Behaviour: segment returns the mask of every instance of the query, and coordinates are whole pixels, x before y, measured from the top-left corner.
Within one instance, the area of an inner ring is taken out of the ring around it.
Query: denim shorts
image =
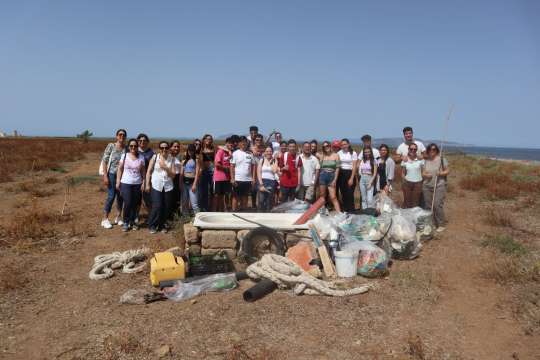
[[[324,170],[320,172],[319,177],[319,184],[322,186],[329,186],[334,180],[335,176],[335,172],[331,171],[324,171]]]

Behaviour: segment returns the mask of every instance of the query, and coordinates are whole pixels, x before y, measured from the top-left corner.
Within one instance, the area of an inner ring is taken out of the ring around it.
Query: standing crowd
[[[447,159],[441,156],[439,147],[433,143],[427,146],[413,137],[413,130],[410,126],[403,129],[404,140],[392,154],[388,146],[382,143],[378,148],[372,146],[371,135],[362,136],[362,149],[358,154],[347,139],[322,142],[321,146],[314,140],[297,143],[294,139],[284,140],[281,133],[274,131],[266,138],[253,125],[248,136],[233,135],[227,138],[223,146],[216,146],[212,136],[207,134],[189,144],[182,155],[180,141],[160,141],[156,153],[150,146],[150,138],[145,133],[127,140],[127,130],[119,129],[116,133],[116,141],[107,145],[102,157],[99,172],[108,191],[101,226],[110,230],[114,223],[122,227],[123,231],[137,230],[142,204],[148,210],[147,225],[151,233],[168,231],[168,222],[176,215],[189,216],[200,211],[270,211],[276,204],[299,199],[312,203],[321,196],[337,211],[355,212],[355,189],[359,187],[362,211],[374,207],[374,195],[379,192],[391,193],[397,164],[401,165],[403,204],[404,209],[419,206],[432,210],[437,231],[443,231],[445,225],[444,206],[449,168]],[[116,199],[117,217],[111,223],[110,214]]]

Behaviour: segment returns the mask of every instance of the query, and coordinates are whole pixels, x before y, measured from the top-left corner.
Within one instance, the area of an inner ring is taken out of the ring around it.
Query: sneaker
[[[436,232],[440,233],[444,231],[445,231],[445,227],[441,226],[439,226],[436,230]]]
[[[132,230],[136,230],[135,231],[139,230],[139,228],[137,224],[133,224],[132,226]]]
[[[151,233],[149,234],[156,234],[157,232],[158,231],[154,228],[150,228],[149,232]]]
[[[124,232],[128,232],[129,230],[129,226],[127,225],[123,225],[122,227],[122,231]]]
[[[139,225],[139,218],[137,218],[139,217],[135,218],[134,223],[135,225]]]
[[[161,229],[162,234],[163,233],[167,233],[168,231],[168,229],[164,227],[165,228]]]
[[[103,221],[102,219],[101,226],[106,229],[111,229],[113,227],[109,220],[108,219],[104,219]]]

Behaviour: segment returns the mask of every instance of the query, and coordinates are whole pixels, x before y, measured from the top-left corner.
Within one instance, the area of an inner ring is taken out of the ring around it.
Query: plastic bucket
[[[334,253],[335,259],[336,271],[338,276],[347,278],[356,276],[357,270],[358,256],[359,256],[358,252],[344,251],[337,251]]]

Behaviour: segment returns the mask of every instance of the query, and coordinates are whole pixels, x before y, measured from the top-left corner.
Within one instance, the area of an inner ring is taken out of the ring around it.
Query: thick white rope
[[[259,261],[249,266],[246,270],[247,275],[253,279],[259,279],[264,278],[272,281],[277,284],[278,288],[283,289],[292,288],[295,295],[305,294],[310,295],[323,295],[340,297],[365,293],[374,286],[370,284],[350,289],[342,290],[338,289],[334,283],[325,281],[318,279],[306,272],[295,263],[287,258],[274,254],[265,254]]]
[[[97,280],[109,278],[114,275],[114,270],[122,268],[122,272],[127,273],[133,273],[142,271],[146,264],[145,260],[147,255],[150,251],[148,248],[140,248],[142,249],[130,250],[122,252],[115,252],[108,254],[99,255],[94,258],[94,264],[89,273],[89,278],[93,280]],[[135,265],[139,262],[142,263],[137,266]]]

